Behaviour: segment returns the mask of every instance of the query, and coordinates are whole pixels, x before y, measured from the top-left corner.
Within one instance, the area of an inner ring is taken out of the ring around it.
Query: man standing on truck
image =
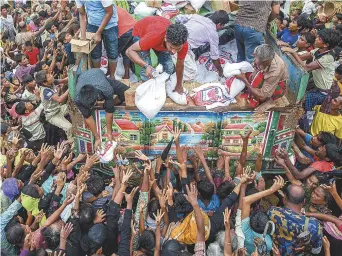
[[[279,2],[273,1],[239,1],[239,11],[236,18],[234,30],[237,44],[238,52],[237,62],[247,61],[251,63],[253,62],[254,58],[253,54],[256,47],[264,43],[264,35],[266,32],[266,27],[269,20],[273,20],[279,14],[280,10],[280,6]]]
[[[152,48],[158,57],[158,61],[163,67],[163,71],[171,75],[174,73],[174,65],[171,56],[172,55],[177,53],[176,74],[177,80],[177,84],[175,89],[179,94],[183,94],[183,84],[182,86],[184,67],[184,60],[188,51],[188,44],[187,40],[188,36],[188,32],[186,28],[183,24],[173,24],[167,19],[163,17],[151,16],[142,19],[136,23],[133,29],[133,34],[135,43],[127,49],[126,54],[134,63],[142,67],[140,75],[142,80],[145,81],[152,77],[153,67],[152,69],[151,62],[150,51]]]
[[[94,39],[96,44],[97,44],[91,53],[92,64],[94,68],[101,68],[102,46],[102,39],[107,53],[108,59],[109,71],[110,77],[114,78],[115,71],[117,63],[118,53],[118,21],[116,8],[112,1],[108,0],[94,1],[76,0],[77,7],[79,11],[80,20],[80,24],[81,38],[86,40],[86,31],[89,32],[95,33]]]
[[[97,101],[104,101],[104,109],[106,113],[106,125],[108,141],[112,141],[112,134],[113,114],[115,110],[114,105],[118,105],[125,101],[124,93],[129,87],[119,81],[113,79],[107,78],[101,69],[89,69],[89,70],[82,72],[77,81],[75,103],[85,119],[85,122],[89,127],[95,138],[95,143],[94,148],[95,150],[100,146],[101,142],[100,135],[98,134],[95,121],[92,115],[92,111],[95,106]],[[118,96],[115,100],[113,98],[114,94]]]

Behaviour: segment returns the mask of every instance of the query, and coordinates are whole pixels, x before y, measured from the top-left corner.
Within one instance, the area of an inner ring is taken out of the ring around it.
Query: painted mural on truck
[[[256,153],[259,148],[263,148],[266,140],[266,130],[268,126],[269,120],[269,112],[259,114],[252,112],[228,112],[222,114],[221,129],[221,141],[220,148],[226,151],[231,153],[232,156],[239,156],[242,149],[242,143],[243,143],[241,135],[246,135],[251,129],[251,133],[249,137],[247,150],[252,156]]]
[[[159,155],[173,137],[173,131],[177,126],[182,132],[180,138],[180,144],[183,146],[193,147],[199,145],[205,150],[207,157],[216,157],[218,148],[220,148],[231,153],[232,156],[238,156],[242,148],[242,140],[241,136],[251,130],[253,130],[249,138],[248,149],[249,154],[255,152],[257,148],[261,148],[265,145],[266,129],[268,127],[269,117],[269,113],[257,114],[253,112],[231,112],[225,113],[203,112],[183,112],[161,111],[153,120],[146,119],[142,113],[135,111],[115,111],[112,128],[113,132],[112,136],[119,144],[122,153],[132,153],[136,150],[141,150],[150,155]],[[96,117],[99,130],[103,141],[107,138],[106,127],[105,111],[99,110]],[[173,144],[170,153],[175,155],[175,146]]]

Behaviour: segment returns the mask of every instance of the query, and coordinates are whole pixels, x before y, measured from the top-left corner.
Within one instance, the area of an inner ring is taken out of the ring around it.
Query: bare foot
[[[263,103],[254,110],[257,112],[262,113],[276,106],[275,102],[271,99],[267,100],[267,101]]]

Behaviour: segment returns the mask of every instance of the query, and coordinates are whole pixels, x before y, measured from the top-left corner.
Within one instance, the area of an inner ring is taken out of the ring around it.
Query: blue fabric
[[[53,90],[49,88],[45,88],[43,92],[44,99],[46,100],[50,100],[53,95],[54,95],[54,91]]]
[[[16,216],[18,212],[22,207],[21,203],[19,203],[16,199],[9,207],[6,211],[1,214],[0,218],[1,238],[1,255],[18,255],[15,250],[14,246],[9,243],[6,238],[6,234],[5,230],[6,226],[14,216]]]
[[[304,228],[306,219],[305,215],[299,214],[287,208],[272,207],[268,212],[270,219],[275,225],[275,232],[273,237],[277,239],[280,255],[293,255],[294,251],[293,252],[294,248],[299,248],[301,245],[298,244],[297,236],[304,231]],[[314,218],[309,219],[308,231],[310,232],[311,236],[312,254],[318,254],[322,247],[322,229],[320,224],[318,220]]]
[[[248,218],[243,219],[241,225],[242,223],[242,230],[245,236],[245,246],[247,250],[247,255],[250,255],[255,251],[254,240],[257,237],[264,239],[262,234],[259,234],[253,231],[250,225],[250,217],[246,217]],[[272,249],[272,240],[270,236],[268,235],[267,234],[265,239],[266,241],[267,252],[270,252]]]
[[[292,36],[290,31],[287,28],[277,33],[277,37],[282,41],[288,43],[293,49],[296,45],[296,41],[297,42],[300,36],[299,32],[297,35]]]
[[[310,142],[313,136],[307,133],[306,132],[304,139],[305,142],[307,146],[311,147]],[[302,150],[302,152],[305,156],[309,158],[313,161],[314,161],[314,157],[311,154],[304,150]]]
[[[237,63],[238,62],[247,61],[251,64],[254,60],[254,51],[256,47],[264,43],[264,34],[253,29],[249,27],[246,27],[238,25],[234,25],[234,29],[236,40],[238,51]]]
[[[43,183],[41,187],[42,187],[45,196],[49,193],[51,192],[51,188],[53,184],[54,180],[58,179],[57,178],[57,176],[52,176],[50,175],[47,180]],[[70,183],[65,183],[65,184],[60,194],[61,198],[62,196],[61,203],[65,201],[66,197],[66,190],[69,184]]]
[[[210,211],[215,212],[220,206],[220,202],[219,197],[215,194],[214,194],[211,199],[210,203],[206,207],[204,204],[201,200],[202,199],[198,199],[198,203],[200,207],[205,213],[209,213]]]
[[[96,0],[98,1],[80,0],[76,0],[77,6],[82,5],[85,7],[87,15],[88,23],[89,24],[99,27],[101,24],[106,14],[106,11],[103,5],[102,6],[102,1]],[[118,17],[116,7],[113,3],[112,8],[113,6],[113,14],[110,20],[106,26],[105,29],[106,30],[113,27],[118,25]]]
[[[71,43],[67,43],[63,46],[65,46],[65,51],[67,52],[68,60],[68,64],[75,64],[75,59],[73,54],[71,50]]]
[[[114,26],[107,29],[105,29],[102,33],[102,39],[109,61],[116,61],[118,57],[119,52],[118,51],[118,26]],[[99,62],[101,61],[102,53],[102,43],[98,43],[91,53],[91,57],[93,61]],[[92,24],[87,24],[87,31],[90,32],[94,33],[98,30],[99,26],[91,25]]]
[[[317,89],[313,89],[306,93],[306,96],[304,104],[304,110],[307,111],[312,111],[313,108],[317,105],[322,105],[322,104],[327,96]]]
[[[163,72],[165,72],[171,75],[172,74],[173,74],[175,69],[174,64],[172,60],[171,54],[167,52],[164,52],[154,51],[157,56],[158,59],[158,63],[162,65],[163,67]],[[150,65],[152,65],[152,63],[149,50],[145,52],[140,52],[139,54],[142,59],[147,63]],[[150,79],[145,75],[146,69],[144,68],[142,68],[140,72],[140,76],[143,81],[146,81]]]

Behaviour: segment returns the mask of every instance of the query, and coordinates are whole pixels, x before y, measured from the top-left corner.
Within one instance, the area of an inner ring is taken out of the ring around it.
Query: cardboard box
[[[72,39],[71,42],[71,50],[72,52],[76,52],[90,54],[93,49],[94,49],[96,45],[94,41],[92,40],[95,34],[95,33],[86,32],[86,40],[76,39]]]
[[[159,8],[162,6],[162,0],[145,0],[145,2],[148,7]]]
[[[214,1],[211,1],[211,8],[215,11],[220,10],[224,10],[229,13],[233,12],[239,9],[239,7],[237,3],[236,5],[233,1],[229,0],[218,0]]]

